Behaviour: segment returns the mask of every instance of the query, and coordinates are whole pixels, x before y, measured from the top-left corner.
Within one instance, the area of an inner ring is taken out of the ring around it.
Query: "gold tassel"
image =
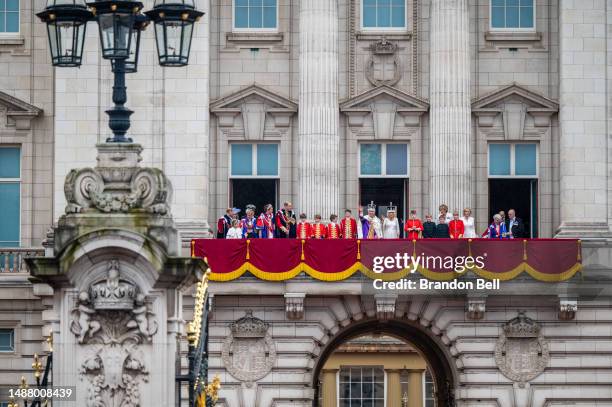
[[[527,242],[528,242],[525,238],[523,241],[523,260],[526,261],[528,259],[527,254],[527,249],[526,251],[527,246]]]
[[[578,251],[577,254],[577,261],[580,262],[582,261],[581,250],[581,240],[577,240]]]
[[[191,241],[191,257],[195,257],[195,241],[193,238]]]
[[[361,258],[360,248],[361,240],[357,240],[357,260],[360,260]]]
[[[416,255],[416,239],[414,239],[412,240],[413,246],[413,255],[412,253],[413,258],[414,258],[418,257]]]
[[[247,245],[246,256],[246,260],[250,260],[250,239],[247,239],[246,241]]]
[[[468,240],[468,257],[472,257],[472,250],[471,246],[472,240],[470,237]]]
[[[305,241],[303,238],[301,241],[301,261],[303,261],[305,260],[305,256],[304,249]]]

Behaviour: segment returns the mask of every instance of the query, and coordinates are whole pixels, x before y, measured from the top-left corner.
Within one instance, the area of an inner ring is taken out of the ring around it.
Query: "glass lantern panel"
[[[181,53],[181,45],[182,23],[175,21],[169,21],[165,23],[166,28],[165,32],[166,38],[166,51],[165,53],[167,57],[173,60],[177,59]]]
[[[133,15],[126,13],[112,13],[108,14],[101,14],[98,18],[102,47],[103,58],[124,58],[128,56],[129,51],[130,39],[133,23]]]
[[[182,42],[181,55],[186,61],[189,56],[190,46],[192,37],[193,25],[192,23],[185,23],[183,25]]]
[[[48,36],[52,58],[54,62],[58,55],[58,40],[57,36],[58,34],[58,30],[56,25],[51,23],[47,25]]]

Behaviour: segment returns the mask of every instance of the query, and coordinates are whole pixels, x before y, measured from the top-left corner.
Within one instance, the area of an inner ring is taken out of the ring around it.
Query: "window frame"
[[[530,141],[522,142],[514,142],[496,141],[496,142],[487,142],[487,171],[488,179],[539,179],[540,173],[539,169],[540,163],[540,148],[539,143]],[[501,144],[510,145],[510,174],[506,175],[491,175],[490,160],[490,148],[489,146],[495,144]],[[533,175],[516,175],[516,164],[515,159],[516,155],[515,150],[515,145],[527,145],[525,144],[535,145],[536,160],[535,167],[536,173]]]
[[[17,183],[19,186],[19,207],[18,224],[19,226],[18,231],[17,246],[0,246],[1,247],[21,247],[22,235],[22,209],[23,187],[22,179],[23,163],[23,157],[22,152],[23,150],[21,145],[12,145],[0,145],[0,149],[3,148],[14,148],[18,149],[19,153],[19,178],[8,178],[0,177],[0,184],[8,184]],[[0,240],[0,245],[2,242]]]
[[[422,402],[423,407],[427,407],[427,401],[433,401],[435,406],[437,403],[435,397],[435,380],[432,374],[426,369],[427,370],[423,371],[421,376],[422,378],[422,390],[423,404]],[[428,372],[432,380],[431,381],[431,382],[434,389],[434,397],[432,398],[428,397],[427,391],[427,376]]]
[[[275,142],[251,143],[249,142],[231,142],[229,145],[229,149],[228,153],[229,161],[228,169],[229,179],[280,179],[281,159],[281,142]],[[257,146],[262,144],[273,145],[277,145],[277,173],[275,176],[267,175],[257,175],[257,152],[258,148]],[[252,145],[252,170],[251,175],[233,175],[232,172],[232,145]]]
[[[17,25],[18,30],[13,32],[9,32],[5,31],[0,32],[0,39],[4,39],[11,38],[20,37],[22,33],[21,24],[22,21],[21,16],[22,7],[21,6],[21,1],[23,0],[17,0],[18,2],[18,7],[17,16],[18,20]],[[6,25],[6,15],[5,18],[5,27]],[[0,12],[6,14],[6,9],[4,12]]]
[[[406,179],[410,178],[410,163],[411,165],[410,155],[411,151],[409,142],[405,141],[383,142],[364,141],[358,143],[358,178],[395,178]],[[387,169],[386,163],[387,159],[387,146],[392,144],[407,145],[407,173],[400,175],[386,175]],[[366,174],[362,174],[361,169],[361,146],[367,144],[377,144],[381,145],[381,175]]]
[[[403,33],[408,32],[409,28],[408,19],[409,15],[408,10],[409,2],[408,0],[404,0],[404,27],[366,27],[364,23],[365,11],[364,13],[365,5],[365,0],[360,0],[360,30],[364,32],[373,33]]]
[[[232,32],[237,33],[279,33],[279,1],[281,0],[276,0],[276,26],[273,28],[267,28],[263,27],[259,28],[253,28],[249,27],[245,28],[240,27],[236,27],[236,21],[235,17],[236,9],[236,0],[232,0]]]
[[[10,350],[0,350],[0,354],[6,355],[9,354],[15,354],[16,352],[16,331],[15,327],[10,327],[0,326],[0,330],[4,330],[11,331],[12,335],[11,334],[12,344],[12,349]]]
[[[493,18],[492,14],[493,8],[493,0],[489,0],[489,30],[493,32],[536,32],[537,22],[537,0],[533,0],[533,27],[515,27],[517,28],[509,27],[493,27]],[[519,4],[519,24],[520,22],[520,2]]]
[[[336,374],[336,405],[340,405],[341,398],[340,393],[340,373],[343,368],[361,368],[359,369],[368,368],[381,368],[383,371],[383,405],[386,407],[390,407],[387,403],[387,388],[388,382],[387,371],[385,370],[383,365],[364,365],[361,364],[357,365],[340,365]],[[373,400],[379,400],[378,398]]]

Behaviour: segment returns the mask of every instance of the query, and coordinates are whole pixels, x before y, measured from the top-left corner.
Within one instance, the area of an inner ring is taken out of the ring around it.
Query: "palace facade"
[[[143,148],[141,165],[162,169],[172,184],[171,210],[183,255],[189,255],[191,239],[212,237],[211,228],[227,208],[293,202],[296,211],[327,216],[371,203],[397,206],[401,220],[414,208],[423,217],[445,202],[452,211],[471,207],[478,231],[484,231],[494,213],[514,207],[533,238],[569,237],[582,239],[582,273],[562,283],[542,282],[524,274],[503,283],[497,292],[482,295],[449,295],[429,291],[419,296],[377,295],[364,291],[364,279],[356,275],[338,282],[321,282],[303,273],[286,281],[267,282],[248,273],[233,281],[212,283],[211,374],[221,374],[221,407],[386,406],[390,407],[471,406],[612,406],[612,147],[610,135],[612,0],[210,0],[195,4],[206,13],[194,31],[189,67],[164,69],[157,64],[153,29],[144,31],[137,73],[128,75],[128,105],[134,112],[129,133]],[[23,257],[54,254],[52,228],[66,211],[65,179],[70,169],[96,166],[96,146],[110,136],[105,111],[111,104],[111,66],[101,58],[97,30],[89,24],[82,67],[56,70],[51,66],[45,26],[33,15],[45,7],[44,0],[0,0],[0,385],[14,384],[31,372],[31,357],[40,351],[56,317],[51,286],[31,282]],[[193,288],[186,289],[179,320],[192,318]],[[518,337],[526,334],[507,349],[499,338]],[[243,334],[255,325],[258,337]]]

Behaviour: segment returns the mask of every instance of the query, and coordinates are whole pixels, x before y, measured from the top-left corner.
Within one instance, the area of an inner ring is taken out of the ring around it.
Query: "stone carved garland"
[[[549,360],[549,346],[547,341],[541,333],[541,329],[536,322],[526,316],[523,311],[517,317],[507,322],[504,326],[495,348],[495,360],[498,367],[503,374],[508,378],[518,383],[522,387],[526,382],[530,381],[542,373],[548,364]]]
[[[269,325],[263,321],[253,316],[250,309],[246,315],[230,325],[230,333],[223,344],[222,351],[222,359],[225,366],[229,373],[237,379],[246,382],[247,386],[251,386],[253,382],[262,378],[268,374],[272,368],[276,360],[276,354],[275,345],[268,330]]]
[[[91,285],[88,290],[79,293],[77,305],[73,311],[73,318],[70,328],[80,344],[92,345],[92,353],[81,365],[79,371],[81,379],[89,382],[87,402],[86,407],[140,407],[139,383],[147,381],[148,372],[143,362],[142,351],[137,346],[145,342],[150,342],[158,327],[153,313],[148,310],[144,295],[139,292],[139,288],[131,282],[121,279],[118,260],[111,260],[108,265],[106,279]]]

